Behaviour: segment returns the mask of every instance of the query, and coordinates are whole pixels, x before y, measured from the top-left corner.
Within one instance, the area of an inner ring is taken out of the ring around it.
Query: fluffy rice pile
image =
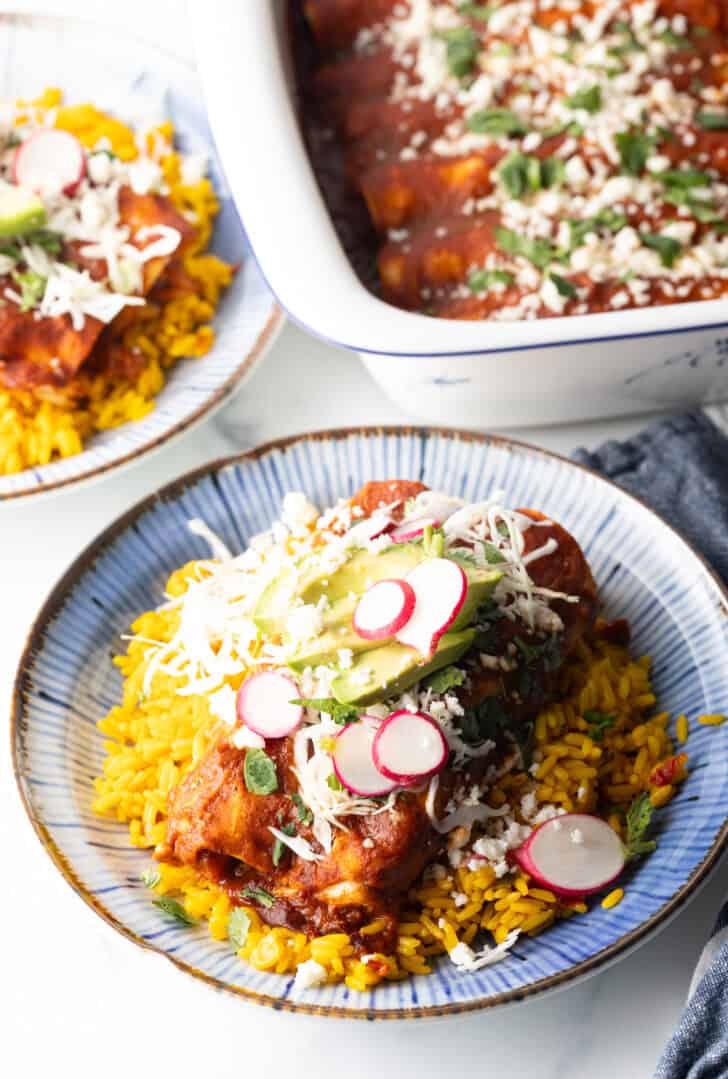
[[[215,340],[211,324],[222,290],[230,284],[235,269],[211,254],[205,254],[219,205],[209,178],[190,184],[183,183],[180,158],[174,149],[174,130],[168,122],[146,133],[149,151],[160,163],[172,203],[198,228],[197,239],[182,259],[184,274],[177,274],[165,300],[126,310],[122,341],[127,348],[140,350],[147,360],[133,381],[116,375],[88,373],[83,368],[65,388],[41,387],[34,390],[11,390],[0,387],[0,475],[6,475],[82,452],[85,440],[93,434],[144,417],[154,409],[154,399],[165,383],[166,373],[180,357],[199,357],[208,353]],[[120,121],[88,104],[63,106],[61,90],[50,89],[29,105],[40,115],[55,109],[54,126],[71,132],[90,150],[103,141],[123,162],[136,159],[138,152],[134,132]]]
[[[686,775],[684,754],[676,756],[667,713],[655,713],[648,656],[633,660],[627,648],[601,637],[592,647],[583,646],[562,672],[563,699],[540,713],[535,724],[533,760],[529,768],[510,771],[491,789],[489,801],[494,806],[510,805],[512,820],[525,824],[544,806],[601,814],[622,834],[626,810],[637,794],[647,792],[654,806],[665,805]],[[350,989],[364,991],[380,982],[430,972],[430,958],[469,944],[484,930],[500,945],[516,930],[529,936],[540,932],[556,920],[586,911],[586,903],[559,901],[553,893],[535,885],[520,871],[497,872],[491,865],[452,868],[451,860],[428,869],[422,882],[410,893],[394,955],[370,954],[359,960],[347,935],[336,933],[309,940],[302,933],[265,925],[254,908],[246,908],[245,933],[229,921],[232,907],[226,894],[191,868],[161,864],[148,881],[157,895],[177,897],[183,918],[206,920],[215,940],[230,938],[240,957],[259,969],[289,975],[306,959],[324,967],[328,981],[345,981]],[[165,838],[167,793],[205,753],[216,732],[205,697],[176,695],[177,680],[162,672],[155,673],[151,694],[145,697],[142,687],[149,653],[147,641],[170,641],[179,619],[174,609],[145,613],[135,623],[127,654],[115,660],[125,678],[122,703],[98,724],[108,738],[103,776],[96,780],[95,811],[128,823],[132,845],[152,849]],[[167,590],[173,597],[184,591],[197,566],[192,562],[171,576]],[[679,741],[688,737],[687,720],[683,715],[675,722]],[[594,715],[609,716],[609,725],[595,729]],[[622,897],[619,890],[603,902],[610,907]],[[375,921],[361,932],[374,934],[382,927]],[[236,689],[244,673],[229,682]]]

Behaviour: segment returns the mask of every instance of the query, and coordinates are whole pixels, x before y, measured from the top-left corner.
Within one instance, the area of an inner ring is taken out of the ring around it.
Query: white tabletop
[[[4,1074],[33,1077],[54,1073],[84,1079],[169,1075],[210,1077],[289,1075],[306,1079],[334,1074],[352,1079],[389,1079],[404,1073],[431,1076],[455,1066],[459,1073],[534,1079],[647,1079],[678,1016],[694,964],[725,891],[725,870],[655,939],[613,968],[575,987],[525,1005],[455,1020],[415,1024],[365,1024],[277,1013],[213,992],[115,934],[70,891],[37,842],[19,804],[5,751],[0,756],[0,848],[2,855],[0,906],[3,946],[0,952],[0,1060]],[[289,324],[243,392],[212,421],[136,467],[77,492],[0,512],[0,711],[4,712],[24,634],[49,588],[89,540],[130,505],[184,471],[210,459],[295,431],[331,426],[408,422],[413,419],[388,402],[356,357],[311,338]],[[190,51],[181,6],[173,0],[128,0],[112,6],[84,0],[37,3],[12,0],[0,9],[87,14],[136,27],[184,53]],[[645,421],[633,420],[515,432],[515,436],[561,452],[634,433]]]

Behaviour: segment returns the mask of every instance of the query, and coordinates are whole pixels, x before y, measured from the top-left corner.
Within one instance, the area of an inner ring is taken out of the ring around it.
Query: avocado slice
[[[332,604],[352,594],[360,596],[373,584],[384,579],[404,577],[425,558],[421,544],[398,544],[385,548],[377,554],[366,550],[356,550],[345,564],[329,576],[326,586],[321,578],[304,587],[300,594],[305,603],[316,603],[324,593]]]
[[[0,237],[10,237],[23,234],[35,230],[44,226],[46,222],[46,212],[42,200],[32,191],[19,185],[15,185],[4,181],[0,181]]]
[[[300,598],[304,604],[316,604],[324,594],[331,604],[331,609],[325,617],[325,626],[334,625],[332,613],[335,609],[349,624],[356,600],[350,599],[348,609],[343,601],[353,596],[358,598],[372,583],[391,577],[403,577],[425,557],[421,546],[408,544],[389,547],[377,554],[363,550],[356,550],[344,564],[334,571],[324,571],[313,557],[298,570],[291,569],[285,570],[270,582],[259,598],[254,614],[254,621],[260,630],[269,634],[284,634],[287,616],[295,599]]]
[[[448,629],[449,633],[462,629],[472,623],[478,609],[488,598],[503,575],[501,570],[489,565],[481,566],[466,560],[455,559],[466,574],[468,585],[466,597],[457,616]]]
[[[336,700],[343,704],[367,705],[400,694],[419,680],[452,663],[457,662],[472,645],[477,633],[475,627],[457,632],[449,632],[442,637],[433,657],[424,662],[417,651],[409,647],[393,642],[359,655],[355,658],[351,668],[338,674],[332,682],[332,693]]]

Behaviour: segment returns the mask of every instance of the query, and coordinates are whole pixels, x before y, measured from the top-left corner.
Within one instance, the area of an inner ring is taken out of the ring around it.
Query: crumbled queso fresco
[[[438,0],[407,0],[381,23],[360,31],[355,47],[361,57],[384,50],[396,65],[388,97],[405,111],[427,102],[444,123],[414,132],[394,158],[401,163],[457,160],[492,154],[491,184],[459,204],[434,234],[447,249],[448,231],[461,232],[466,218],[475,230],[495,214],[495,242],[485,242],[458,284],[441,287],[423,271],[419,302],[458,318],[458,300],[473,317],[512,320],[720,296],[728,285],[728,238],[726,231],[728,156],[728,48],[700,47],[710,33],[681,14],[666,18],[656,0],[601,0],[589,17],[578,0],[500,0],[483,5]],[[386,260],[411,255],[416,221],[390,230],[381,270],[386,291]]]

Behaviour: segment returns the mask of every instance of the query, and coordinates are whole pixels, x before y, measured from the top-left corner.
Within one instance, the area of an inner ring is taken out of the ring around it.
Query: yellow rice
[[[656,805],[664,804],[687,774],[683,763],[669,785],[656,785],[653,770],[674,755],[668,713],[655,713],[649,657],[632,658],[626,648],[601,640],[592,646],[582,645],[561,674],[563,699],[543,710],[535,722],[534,776],[524,771],[510,772],[491,789],[489,800],[494,807],[508,802],[521,821],[521,798],[532,790],[539,803],[556,805],[568,811],[597,812],[623,835],[625,810],[636,796],[647,791]],[[394,980],[431,971],[430,958],[449,952],[462,940],[469,944],[484,930],[499,944],[516,928],[526,935],[537,935],[556,920],[587,911],[587,903],[562,901],[519,871],[497,880],[492,867],[450,869],[442,880],[425,878],[410,893],[403,911],[395,953],[357,958],[349,936],[337,932],[310,940],[302,933],[264,923],[255,909],[247,907],[251,926],[239,956],[257,969],[291,975],[302,960],[313,959],[324,967],[330,982],[344,981],[351,989],[364,991],[385,979]],[[96,780],[95,811],[128,824],[131,844],[151,850],[165,839],[167,793],[201,758],[217,733],[205,697],[177,695],[178,680],[158,670],[146,697],[141,689],[149,655],[147,641],[169,642],[175,632],[179,615],[174,609],[143,613],[134,624],[127,654],[114,660],[124,676],[123,701],[98,723],[107,738],[103,775]],[[191,868],[161,863],[155,893],[176,896],[192,918],[205,920],[214,939],[225,940],[231,905],[226,893]],[[166,589],[171,596],[180,595],[204,568],[192,562],[172,574]],[[584,711],[600,710],[616,718],[599,742],[590,735]],[[601,904],[608,909],[622,899],[622,889],[615,889]],[[236,689],[245,671],[228,681]],[[375,934],[381,926],[374,921],[368,931]]]
[[[183,267],[194,283],[192,288],[162,304],[147,304],[122,336],[125,347],[142,351],[146,361],[138,376],[132,380],[102,374],[92,375],[81,370],[65,388],[41,387],[34,390],[0,390],[0,475],[9,474],[82,452],[84,442],[93,434],[145,416],[154,409],[154,399],[163,387],[167,372],[180,357],[199,357],[208,353],[215,340],[211,323],[222,290],[230,284],[234,269],[213,255],[205,254],[219,205],[209,179],[190,185],[182,183],[179,156],[174,150],[174,130],[167,122],[147,134],[148,146],[157,156],[170,189],[169,198],[199,229],[196,241],[183,258]],[[39,117],[55,108],[55,126],[73,133],[87,148],[94,148],[102,138],[107,139],[113,152],[125,162],[138,156],[134,132],[121,122],[88,104],[62,106],[60,90],[50,89],[29,105]]]

